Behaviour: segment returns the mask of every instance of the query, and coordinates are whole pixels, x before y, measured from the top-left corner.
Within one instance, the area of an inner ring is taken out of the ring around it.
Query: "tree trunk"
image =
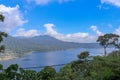
[[[104,53],[106,57],[107,54],[106,47],[104,45]]]

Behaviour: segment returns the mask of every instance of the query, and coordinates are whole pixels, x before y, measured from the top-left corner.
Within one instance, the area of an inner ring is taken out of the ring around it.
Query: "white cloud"
[[[79,32],[77,33],[69,34],[65,35],[64,41],[75,42],[86,43],[95,42],[96,38],[95,36],[92,36],[87,33],[83,33]]]
[[[0,11],[5,17],[5,18],[4,22],[0,22],[0,29],[1,31],[10,32],[11,31],[18,26],[20,26],[24,24],[25,23],[26,23],[25,19],[24,21],[23,18],[19,10],[19,6],[18,5],[14,7],[7,7],[4,5],[0,5]]]
[[[46,30],[42,35],[49,35],[50,36],[63,41],[72,42],[85,43],[89,43],[96,42],[96,41],[98,37],[98,36],[103,35],[105,35],[103,33],[98,30],[97,26],[93,25],[90,27],[93,31],[95,31],[97,35],[93,35],[95,36],[89,34],[89,33],[84,32],[83,34],[83,32],[79,32],[71,34],[63,34],[58,32],[54,29],[55,25],[53,24],[47,23],[49,24],[44,24],[44,26]],[[25,30],[24,28],[21,28],[17,30],[15,35],[13,36],[19,36],[28,37],[32,37],[41,35],[38,31],[38,30],[33,29],[29,30]],[[114,33],[120,35],[120,27],[113,32]]]
[[[13,36],[18,36],[27,37],[31,37],[38,36],[39,35],[38,31],[33,29],[31,30],[25,31],[25,29],[23,28],[21,28],[17,30],[15,35]]]
[[[56,25],[52,24],[44,24],[44,26],[46,29],[46,33],[44,34],[56,35],[58,34],[57,31],[53,30],[53,27]]]
[[[52,2],[56,2],[61,3],[71,1],[73,0],[27,0],[28,3],[34,2],[39,5],[45,5]]]
[[[120,0],[101,0],[102,5],[103,3],[110,4],[115,6],[120,7]]]
[[[120,35],[120,27],[117,29],[116,29],[114,33],[118,35]]]
[[[61,33],[58,33],[53,27],[56,25],[52,24],[44,24],[44,26],[46,29],[45,35],[48,35],[60,40],[65,41],[71,42],[75,42],[86,43],[87,41],[87,43],[91,42],[95,42],[97,37],[93,36],[91,36],[87,33],[82,33],[80,32],[71,34],[67,34],[65,35]]]
[[[103,35],[103,33],[98,30],[97,26],[93,25],[90,27],[93,31],[95,31],[98,36]]]

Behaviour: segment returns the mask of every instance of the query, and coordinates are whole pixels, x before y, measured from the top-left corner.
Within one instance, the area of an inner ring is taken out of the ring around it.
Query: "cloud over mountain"
[[[39,36],[39,34],[37,30],[33,29],[29,30],[25,30],[24,28],[21,28],[17,30],[15,35],[13,36],[17,36],[30,37]]]
[[[88,34],[90,33],[83,33],[79,32],[71,34],[66,34],[66,35],[58,32],[54,29],[55,25],[53,24],[44,24],[44,26],[46,29],[45,35],[48,35],[60,40],[64,41],[73,42],[82,42],[83,43],[88,41],[89,42],[95,42],[95,38],[97,38]]]
[[[83,32],[71,33],[73,34],[70,33],[66,34],[60,33],[56,30],[55,29],[56,26],[55,25],[51,23],[48,23],[43,25],[46,31],[42,33],[38,32],[40,31],[36,29],[25,30],[24,28],[20,28],[16,31],[15,35],[12,36],[16,36],[29,37],[32,37],[42,35],[47,35],[63,41],[72,42],[87,43],[89,43],[96,42],[96,41],[99,35],[100,36],[105,34],[103,33],[100,31],[99,31],[98,27],[94,25],[90,26],[90,27],[96,34],[97,35],[92,35],[89,33]],[[111,32],[119,35],[120,35],[120,28],[118,28],[113,32]]]

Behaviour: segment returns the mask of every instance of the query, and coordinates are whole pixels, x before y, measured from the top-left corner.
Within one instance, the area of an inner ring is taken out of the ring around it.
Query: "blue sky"
[[[19,36],[30,37],[42,35],[48,35],[56,38],[60,40],[72,42],[82,42],[80,43],[87,42],[95,42],[98,36],[102,35],[106,33],[114,33],[120,35],[120,0],[0,0],[0,13],[1,13],[5,16],[5,20],[4,23],[0,23],[1,24],[0,29],[2,31],[4,31],[8,33],[13,36]]]

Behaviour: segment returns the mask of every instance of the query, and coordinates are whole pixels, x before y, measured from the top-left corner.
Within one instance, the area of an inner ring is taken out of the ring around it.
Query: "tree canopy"
[[[0,31],[0,44],[3,40],[3,37],[7,37],[8,36],[7,33],[3,32]],[[4,45],[1,45],[0,48],[0,52],[4,52],[5,48]],[[1,14],[0,15],[0,21],[3,22],[5,17]]]
[[[107,53],[106,48],[110,45],[112,45],[116,43],[117,42],[118,42],[120,36],[116,34],[113,34],[109,33],[111,34],[106,34],[102,36],[99,36],[97,40],[97,42],[100,42],[98,43],[104,47],[105,57]]]

